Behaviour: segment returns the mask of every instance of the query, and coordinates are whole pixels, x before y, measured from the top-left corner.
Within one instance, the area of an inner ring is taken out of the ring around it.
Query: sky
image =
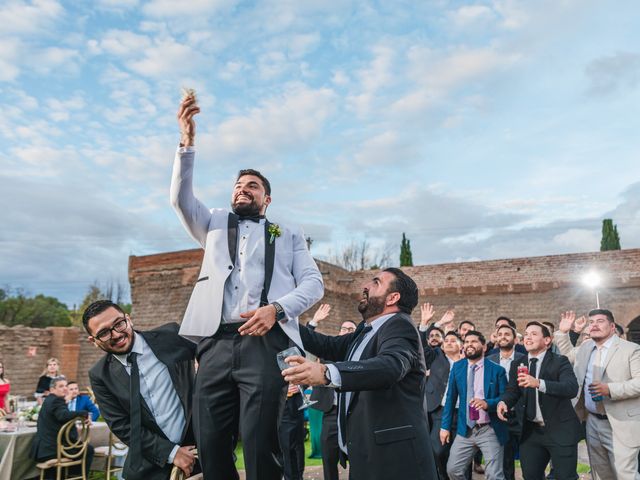
[[[269,0],[253,2],[234,0],[96,0],[90,1],[2,0],[0,10],[0,287],[55,296],[70,306],[80,303],[91,282],[127,284],[127,256],[196,248],[169,205],[168,194],[173,157],[180,136],[175,117],[183,86],[196,89],[202,112],[197,118],[195,192],[208,207],[227,207],[237,170],[256,167],[270,179],[273,189],[269,220],[300,225],[313,240],[312,254],[324,260],[353,242],[368,241],[373,252],[392,251],[395,260],[403,231],[411,241],[414,265],[593,251],[599,250],[602,218],[614,218],[624,248],[640,248],[640,4],[636,0],[605,2],[592,0],[392,1],[348,0]]]

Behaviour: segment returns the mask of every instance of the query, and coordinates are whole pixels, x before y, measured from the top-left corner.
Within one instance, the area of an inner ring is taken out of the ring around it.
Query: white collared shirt
[[[502,356],[502,351],[500,350],[498,354],[499,356],[499,364],[505,369],[507,381],[509,380],[509,374],[511,366],[512,361],[514,360],[515,354],[515,347],[512,351],[510,356],[506,358]]]
[[[598,347],[595,344],[589,358],[583,386],[584,392],[584,400],[586,409],[591,413],[598,414],[596,403],[594,402],[590,393],[588,387],[593,381],[593,364],[596,352]],[[609,350],[612,345],[615,334],[613,335],[601,346],[601,377],[604,372],[602,367],[605,363],[606,358]]]
[[[535,378],[538,379],[540,384],[538,390],[537,388],[535,394],[536,402],[536,416],[534,422],[544,426],[544,419],[541,411],[539,399],[539,392],[546,393],[546,386],[544,380],[539,378],[541,368],[546,352],[546,350],[535,356],[529,353],[527,359],[527,364],[529,366],[531,358],[537,358],[538,360],[536,364],[536,373]]]

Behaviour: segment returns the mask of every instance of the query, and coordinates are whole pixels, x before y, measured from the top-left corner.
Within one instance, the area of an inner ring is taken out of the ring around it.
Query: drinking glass
[[[285,361],[287,357],[296,356],[302,356],[301,350],[296,347],[292,347],[277,353],[277,362],[280,370],[285,370],[291,366]],[[297,387],[303,399],[303,403],[299,410],[307,408],[311,405],[317,403],[317,401],[310,401],[306,396],[301,386],[297,384]]]

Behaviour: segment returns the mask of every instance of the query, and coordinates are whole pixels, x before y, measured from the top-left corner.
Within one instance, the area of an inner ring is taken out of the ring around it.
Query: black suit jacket
[[[37,428],[37,433],[31,448],[32,457],[39,461],[55,458],[57,454],[57,436],[62,426],[69,421],[77,417],[82,417],[87,418],[89,413],[87,410],[69,411],[68,407],[64,399],[50,393],[44,400],[40,411],[38,415]],[[71,436],[73,437],[75,430],[72,430]]]
[[[577,444],[581,437],[581,426],[572,404],[572,400],[577,394],[579,389],[577,380],[572,367],[565,356],[555,354],[548,350],[543,359],[538,378],[545,381],[546,393],[539,392],[539,403],[545,425],[546,433],[557,445],[568,446]],[[518,363],[514,361],[511,365],[507,389],[501,398],[509,408],[515,407],[515,413],[520,426],[519,437],[524,440],[523,435],[526,431],[525,418],[526,404],[525,389],[518,386],[517,381],[517,373]]]
[[[342,385],[341,391],[353,391],[347,411],[346,434],[350,465],[350,476],[355,479],[386,480],[398,477],[398,465],[402,465],[403,477],[415,479],[430,479],[436,477],[424,403],[425,364],[419,336],[410,316],[399,312],[385,322],[365,347],[359,361],[345,361],[351,346],[366,324],[361,323],[353,334],[332,337],[313,332],[304,326],[300,327],[301,337],[306,350],[329,361],[333,361],[340,372]]]
[[[185,411],[186,425],[182,437],[184,441],[190,428],[191,416],[191,403],[193,388],[193,369],[196,345],[178,335],[178,323],[170,323],[149,331],[136,333],[142,336],[158,359],[167,366],[171,379]],[[129,386],[130,378],[123,365],[111,354],[107,354],[92,367],[89,373],[90,380],[101,412],[113,433],[123,442],[128,445],[130,440],[130,394]],[[145,401],[141,397],[142,459],[140,470],[133,471],[128,456],[124,466],[124,476],[129,480],[143,479],[148,480],[168,479],[172,465],[166,464],[174,445],[160,429]]]

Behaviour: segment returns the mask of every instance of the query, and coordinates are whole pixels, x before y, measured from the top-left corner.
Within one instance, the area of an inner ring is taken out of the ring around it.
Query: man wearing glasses
[[[83,325],[89,335],[88,340],[97,347],[107,352],[89,371],[90,381],[102,414],[114,435],[130,447],[124,467],[124,477],[128,480],[167,480],[170,476],[172,465],[176,465],[188,476],[192,473],[195,462],[193,435],[190,423],[195,349],[195,344],[178,336],[178,324],[170,323],[146,332],[135,331],[130,318],[119,305],[107,300],[93,302],[83,313]]]

